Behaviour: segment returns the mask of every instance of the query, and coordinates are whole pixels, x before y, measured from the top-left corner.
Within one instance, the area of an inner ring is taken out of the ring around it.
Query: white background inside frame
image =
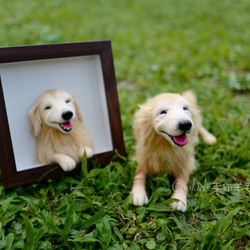
[[[56,88],[65,90],[74,96],[80,107],[84,122],[95,143],[95,154],[107,152],[113,150],[113,147],[108,114],[107,103],[101,64],[99,55],[85,56],[56,59],[41,60],[24,62],[0,64],[0,72],[5,102],[14,152],[17,171],[21,171],[31,169],[40,166],[34,159],[35,149],[35,139],[30,135],[28,113],[29,109],[43,92],[47,90]]]

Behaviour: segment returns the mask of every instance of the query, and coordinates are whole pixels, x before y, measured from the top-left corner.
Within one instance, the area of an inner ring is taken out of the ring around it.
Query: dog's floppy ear
[[[41,130],[41,118],[39,112],[38,106],[36,105],[35,105],[31,107],[29,111],[29,121],[30,131],[33,136],[36,137],[38,136]]]
[[[74,104],[76,113],[76,117],[81,123],[83,120],[83,118],[81,113],[80,108],[77,102],[74,100]]]
[[[190,90],[183,92],[182,95],[189,103],[190,105],[196,107],[197,105],[197,100],[195,94],[191,91]]]

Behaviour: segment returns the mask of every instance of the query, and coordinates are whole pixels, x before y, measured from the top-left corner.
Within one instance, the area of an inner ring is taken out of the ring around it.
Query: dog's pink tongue
[[[175,143],[181,146],[183,146],[187,144],[188,143],[188,139],[186,134],[183,134],[179,136],[172,136],[173,139]]]
[[[62,124],[64,128],[68,128],[67,129],[72,127],[72,125],[71,121],[66,121],[68,122],[62,123]]]

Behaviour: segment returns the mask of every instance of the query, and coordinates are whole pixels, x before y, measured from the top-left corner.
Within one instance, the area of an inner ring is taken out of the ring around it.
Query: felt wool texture
[[[85,150],[88,158],[93,155],[94,143],[83,122],[83,118],[81,114],[79,106],[73,96],[62,90],[54,89],[46,91],[42,94],[34,105],[30,108],[29,115],[29,121],[31,134],[32,134],[36,141],[36,148],[35,157],[38,162],[43,164],[58,163],[64,171],[69,171],[75,168],[77,163],[80,161]]]
[[[139,163],[135,175],[132,192],[133,196],[132,201],[133,205],[143,205],[147,203],[148,199],[145,188],[146,182],[146,178],[163,172],[167,170],[169,175],[175,177],[175,182],[174,191],[172,197],[180,200],[172,204],[173,208],[183,212],[187,209],[187,186],[190,174],[195,170],[195,147],[199,141],[198,134],[200,134],[206,143],[211,145],[216,142],[216,138],[202,126],[202,120],[197,105],[196,97],[190,90],[181,95],[177,94],[167,93],[162,94],[150,99],[144,104],[140,108],[135,114],[134,119],[134,130],[136,141],[136,147],[135,160]]]

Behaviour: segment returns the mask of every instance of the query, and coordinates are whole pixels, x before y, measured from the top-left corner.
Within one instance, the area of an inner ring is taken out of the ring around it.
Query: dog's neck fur
[[[161,173],[168,170],[168,174],[173,175],[176,171],[177,167],[179,170],[176,172],[185,172],[189,174],[193,173],[193,168],[187,171],[188,166],[181,166],[180,163],[182,162],[189,161],[189,160],[193,162],[194,160],[192,157],[190,160],[190,155],[194,155],[195,150],[195,146],[198,141],[198,130],[196,129],[190,134],[187,135],[189,140],[188,144],[193,144],[188,146],[178,147],[173,146],[170,142],[163,137],[159,135],[155,132],[152,127],[147,133],[145,137],[137,138],[138,142],[136,150],[135,160],[143,164],[140,164],[150,170],[151,175]],[[168,165],[168,159],[172,158],[171,159],[172,165]],[[181,171],[184,167],[186,171]],[[188,165],[193,166],[193,164]],[[137,170],[141,169],[139,167]]]

